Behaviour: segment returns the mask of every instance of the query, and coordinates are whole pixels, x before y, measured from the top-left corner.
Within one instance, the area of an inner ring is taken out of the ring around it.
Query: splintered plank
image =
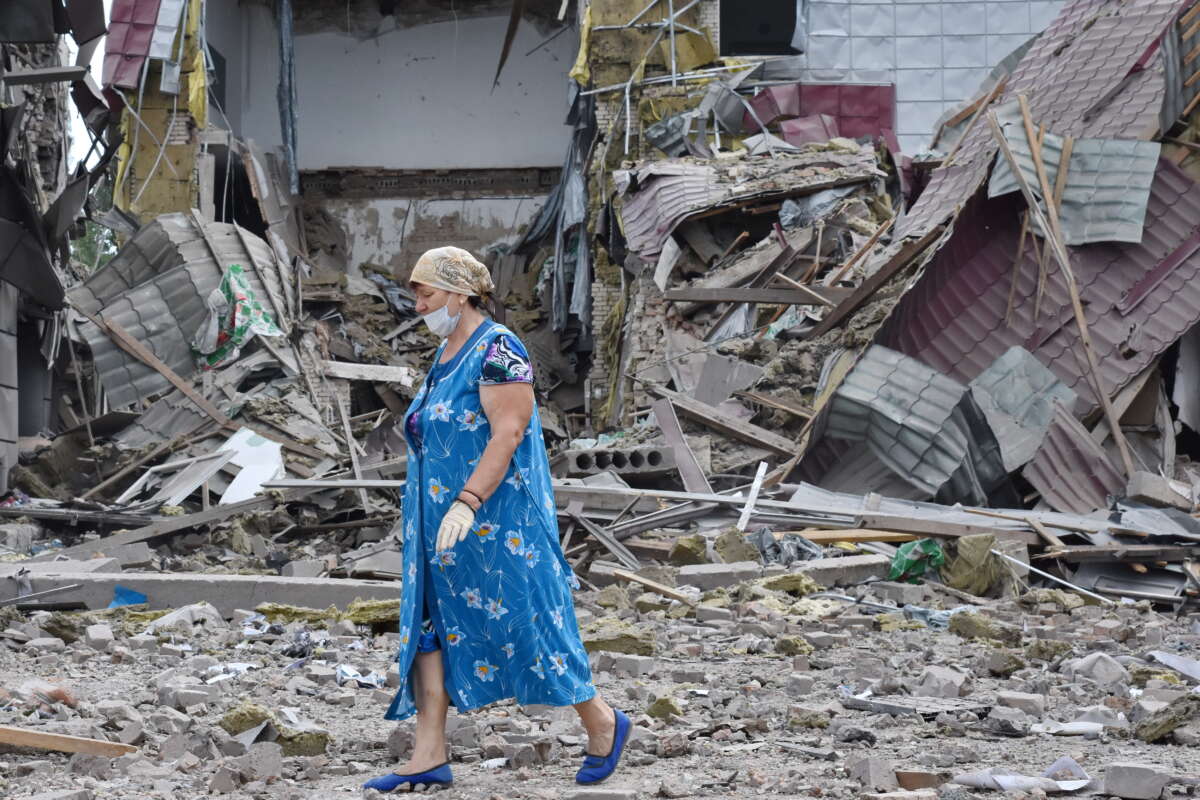
[[[649,391],[670,400],[677,410],[684,415],[698,421],[715,430],[753,445],[760,446],[782,455],[792,455],[796,448],[796,443],[758,426],[731,418],[728,414],[688,396],[657,386],[648,386]]]
[[[696,605],[695,601],[689,596],[670,587],[625,570],[613,569],[611,574],[615,579],[630,583],[637,583],[653,592],[689,605]]]
[[[860,529],[830,530],[804,530],[793,532],[812,542],[818,544],[831,544],[839,542],[859,543],[868,542],[903,542],[912,541],[920,538],[916,534],[896,531]]]
[[[138,748],[131,745],[87,738],[39,731],[9,726],[0,726],[0,743],[17,746],[30,747],[72,753],[81,753],[115,758],[130,753],[136,752]]]

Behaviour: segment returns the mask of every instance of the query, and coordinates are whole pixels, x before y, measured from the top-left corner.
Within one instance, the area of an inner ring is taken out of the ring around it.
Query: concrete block
[[[891,791],[899,788],[895,775],[894,767],[885,759],[868,756],[864,756],[850,759],[847,763],[847,767],[850,777],[860,782],[865,790],[872,791]]]
[[[1019,709],[1032,716],[1039,717],[1044,715],[1046,708],[1046,697],[1042,695],[1017,692],[1002,691],[997,694],[999,705]]]
[[[227,619],[237,609],[252,609],[265,602],[324,609],[331,605],[343,610],[355,600],[395,600],[399,604],[399,586],[395,582],[352,579],[318,578],[297,578],[255,575],[183,573],[98,572],[54,571],[64,562],[48,562],[35,565],[45,571],[31,574],[32,591],[39,592],[79,583],[80,587],[55,595],[55,602],[79,602],[94,610],[107,608],[113,597],[114,587],[119,584],[147,595],[150,609],[174,609],[206,599]],[[4,576],[5,565],[0,567],[0,577]]]
[[[730,609],[711,606],[700,605],[696,609],[696,619],[701,622],[722,621],[731,621],[733,618],[733,613]]]
[[[830,587],[857,584],[872,578],[878,578],[887,574],[891,561],[887,556],[874,554],[818,559],[801,562],[796,566],[796,570],[804,573],[823,586]]]
[[[1160,798],[1167,784],[1171,782],[1170,776],[1161,772],[1153,766],[1127,762],[1119,762],[1108,765],[1104,778],[1104,793],[1131,800],[1156,800]]]
[[[678,585],[692,585],[704,591],[729,586],[758,577],[761,573],[761,565],[755,562],[748,561],[723,564],[696,564],[680,567],[677,579]]]
[[[566,800],[638,800],[639,794],[636,790],[625,788],[590,788],[581,790],[577,790],[566,795]]]
[[[85,641],[88,646],[98,651],[105,651],[114,640],[114,634],[110,626],[106,624],[97,624],[87,626],[85,633]]]
[[[935,665],[927,666],[922,675],[919,684],[913,693],[917,696],[945,698],[957,698],[966,693],[966,687],[969,676],[965,673],[946,667]]]
[[[1135,471],[1128,482],[1127,491],[1127,499],[1159,507],[1168,507],[1175,508],[1188,512],[1192,512],[1192,504],[1190,498],[1176,490],[1170,481],[1156,474],[1144,471]]]
[[[870,584],[870,591],[881,599],[892,603],[898,606],[903,606],[907,604],[918,605],[922,604],[926,596],[926,589],[924,585],[903,583],[890,581],[881,581]]]
[[[41,530],[38,525],[30,523],[6,523],[0,525],[0,544],[18,554],[25,555],[29,553],[34,542],[40,534]]]
[[[321,576],[326,570],[326,565],[323,561],[317,560],[298,560],[290,562],[283,567],[281,571],[282,576],[286,577],[313,578]]]

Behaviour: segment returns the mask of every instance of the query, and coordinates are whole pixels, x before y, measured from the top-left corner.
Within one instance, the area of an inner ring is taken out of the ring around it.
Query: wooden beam
[[[733,419],[727,414],[714,407],[688,396],[654,385],[648,385],[648,390],[652,393],[670,400],[677,410],[684,415],[700,422],[713,429],[753,445],[760,446],[782,455],[792,455],[797,443],[758,426]]]
[[[707,478],[686,441],[671,401],[666,398],[659,398],[653,402],[652,409],[658,425],[662,431],[666,442],[675,451],[676,467],[687,491],[712,494],[712,489]]]
[[[1181,28],[1193,20],[1200,12],[1200,3],[1197,3],[1190,8],[1187,12],[1183,14],[1179,20],[1178,24]]]
[[[975,525],[920,518],[911,518],[889,514],[862,514],[858,520],[858,528],[873,529],[916,534],[938,538],[959,538],[965,536],[984,534],[994,535],[997,539],[1021,542],[1028,544],[1041,544],[1041,538],[1033,531],[1006,530],[982,525]]]
[[[832,304],[843,300],[851,295],[854,290],[843,287],[818,287],[806,287],[802,290],[777,287],[737,287],[731,288],[709,287],[684,287],[669,289],[663,294],[667,301],[678,302],[719,303],[724,302],[777,304],[786,305]]]
[[[735,392],[735,396],[742,397],[754,403],[781,410],[803,419],[808,419],[814,416],[815,412],[811,409],[792,404],[787,401],[763,393],[748,390]]]
[[[835,307],[835,303],[820,293],[815,289],[807,286],[789,277],[785,274],[781,272],[776,274],[774,277],[792,286],[794,290],[809,298],[810,303],[814,301],[817,303],[831,307]]]
[[[1191,545],[1136,545],[1066,546],[1034,557],[1035,560],[1055,559],[1075,563],[1098,561],[1117,561],[1152,562],[1156,561],[1177,562],[1195,558],[1200,555],[1200,543]]]
[[[891,229],[896,221],[898,215],[894,215],[874,231],[866,243],[833,275],[826,280],[826,285],[831,287],[839,282],[851,269],[871,251],[882,236]]]
[[[94,739],[40,731],[31,729],[8,726],[0,726],[0,743],[14,746],[27,747],[71,753],[80,753],[115,758],[131,753],[137,752],[138,748],[131,745]]]
[[[612,572],[613,577],[623,582],[639,584],[653,592],[694,607],[697,603],[689,596],[672,588],[630,572],[614,568]]]
[[[834,309],[828,312],[822,321],[804,339],[818,338],[837,326],[854,312],[888,281],[923,252],[927,247],[939,238],[944,230],[944,226],[938,226],[920,238],[902,245],[898,252],[854,290],[850,297],[843,301]]]
[[[1051,248],[1065,279],[1082,345],[1087,361],[1093,384],[1123,461],[1126,477],[1133,475],[1134,467],[1130,450],[1108,395],[1101,382],[1101,374],[1073,271],[1064,243],[1048,180],[1038,151],[1034,151],[1034,162],[1047,208],[1044,213],[1025,179],[994,114],[989,114],[989,123],[1002,152],[1007,160],[1029,207],[1046,236],[1046,245]],[[1034,140],[1032,134],[1032,122],[1024,95],[1019,95],[1025,129],[1031,145]]]
[[[906,542],[920,538],[917,534],[894,531],[855,528],[840,530],[825,530],[809,529],[782,533],[786,535],[793,533],[817,544],[833,544],[839,542],[861,543],[868,542]],[[775,537],[779,538],[778,532]]]

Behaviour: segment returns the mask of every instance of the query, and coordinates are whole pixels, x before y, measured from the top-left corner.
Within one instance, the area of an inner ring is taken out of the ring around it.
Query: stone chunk
[[[946,667],[935,665],[927,666],[922,675],[919,684],[913,693],[917,696],[947,698],[956,698],[967,694],[967,683],[969,676],[965,673]]]
[[[639,794],[636,790],[624,788],[589,788],[572,792],[566,796],[566,800],[638,800]]]
[[[1157,474],[1144,471],[1135,471],[1128,482],[1127,491],[1127,499],[1158,507],[1174,508],[1191,513],[1192,505],[1190,498],[1176,491],[1171,482]]]
[[[89,789],[79,788],[80,789],[57,790],[41,793],[24,798],[24,800],[92,800],[95,796],[93,792]]]
[[[967,639],[983,639],[999,641],[1010,646],[1018,646],[1021,641],[1021,631],[1014,626],[1006,624],[978,612],[961,612],[951,616],[949,623],[949,631]]]
[[[634,625],[624,621],[609,618],[605,618],[586,624],[581,631],[582,640],[587,652],[598,652],[602,651],[647,656],[654,655],[656,647],[654,634],[650,629]]]
[[[66,647],[65,643],[62,639],[54,637],[40,637],[31,640],[25,644],[25,649],[42,653],[55,653],[62,652]]]
[[[699,534],[677,537],[668,556],[669,563],[679,566],[695,565],[708,563],[709,559],[707,555],[707,543],[705,537]]]
[[[1200,717],[1200,696],[1189,693],[1174,701],[1164,708],[1153,713],[1138,723],[1134,731],[1135,735],[1143,741],[1152,743],[1164,738],[1175,730]]]
[[[832,558],[824,558],[800,562],[797,569],[823,586],[830,587],[841,585],[857,584],[872,578],[884,577],[890,568],[891,560],[888,556],[873,554]]]
[[[881,599],[888,601],[898,606],[903,606],[907,604],[919,605],[925,600],[926,590],[925,585],[903,583],[891,581],[879,581],[869,585],[871,592]]]
[[[863,795],[863,800],[938,800],[938,791],[931,789],[922,789],[913,791],[899,791],[880,793],[870,793]]]
[[[679,571],[677,581],[678,585],[692,585],[703,591],[730,586],[757,577],[761,574],[761,566],[757,562],[744,561],[722,564],[697,564],[682,566]]]
[[[1156,800],[1160,798],[1166,785],[1171,782],[1170,776],[1149,765],[1125,762],[1109,764],[1104,777],[1104,793],[1131,800]]]
[[[1070,678],[1083,677],[1091,679],[1101,686],[1110,686],[1130,680],[1130,674],[1126,668],[1106,653],[1098,652],[1093,652],[1064,666],[1063,670]]]
[[[899,788],[894,769],[892,765],[884,759],[868,756],[853,758],[847,762],[847,767],[850,777],[860,782],[864,789],[871,791],[891,791]]]
[[[285,577],[291,577],[314,578],[322,576],[325,572],[327,568],[325,562],[318,560],[296,560],[284,565],[281,571],[281,575]]]
[[[999,705],[1019,709],[1032,716],[1041,717],[1046,712],[1046,699],[1044,695],[1032,694],[1018,692],[1000,691],[997,696]]]

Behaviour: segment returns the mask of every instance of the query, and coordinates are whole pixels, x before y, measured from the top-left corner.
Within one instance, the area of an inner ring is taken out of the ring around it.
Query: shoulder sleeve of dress
[[[479,385],[497,385],[511,383],[534,383],[533,371],[529,357],[522,343],[514,336],[507,334],[499,334],[489,343],[482,364]]]

